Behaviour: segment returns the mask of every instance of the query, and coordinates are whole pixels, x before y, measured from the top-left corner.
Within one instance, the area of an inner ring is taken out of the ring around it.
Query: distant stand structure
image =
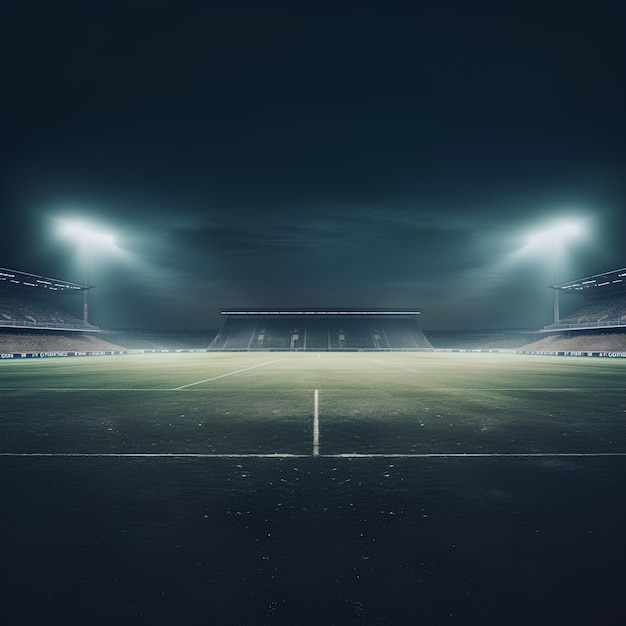
[[[563,318],[543,328],[544,333],[553,333],[569,331],[611,330],[623,333],[626,329],[626,268],[614,270],[581,278],[551,286],[559,296],[566,294],[581,295],[583,300],[582,306]]]
[[[225,309],[220,312],[225,318],[222,327],[209,347],[210,351],[417,351],[433,351],[432,346],[420,328],[418,320],[421,311],[414,309],[357,309],[333,308],[329,309]]]
[[[0,355],[5,358],[41,356],[43,352],[47,355],[87,354],[92,353],[107,354],[124,349],[102,338],[102,330],[98,327],[88,323],[68,311],[65,305],[71,305],[69,294],[83,295],[89,286],[59,279],[6,268],[0,268]]]
[[[68,312],[62,304],[63,294],[83,294],[91,288],[89,286],[68,281],[0,267],[0,328],[20,330],[54,330],[99,333],[100,329],[96,326],[89,324]]]
[[[626,352],[626,267],[581,278],[550,286],[556,293],[555,300],[566,294],[582,296],[582,303],[573,312],[540,330],[542,338],[524,346],[521,350],[535,352],[558,352],[562,351],[591,352],[621,353]]]

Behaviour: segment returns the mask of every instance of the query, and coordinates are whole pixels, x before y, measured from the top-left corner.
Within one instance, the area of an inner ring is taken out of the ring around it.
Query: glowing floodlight
[[[65,221],[61,223],[60,232],[63,236],[77,240],[82,243],[87,242],[99,242],[107,244],[114,244],[115,241],[113,236],[107,233],[99,232],[83,222],[75,221]]]
[[[103,244],[111,247],[115,242],[114,238],[111,234],[98,231],[82,221],[60,221],[59,233],[63,236],[77,242],[84,248],[85,258],[85,275],[83,295],[83,321],[88,325],[89,311],[89,291],[90,255],[92,244]]]
[[[552,260],[552,275],[553,285],[557,284],[557,254],[565,241],[580,237],[583,233],[583,229],[580,222],[570,221],[565,221],[556,224],[544,231],[531,236],[529,242],[531,246],[545,246],[550,248]],[[553,297],[554,319],[554,323],[557,324],[560,318],[559,305],[559,290],[554,287]]]
[[[570,239],[576,238],[582,235],[583,231],[580,222],[562,222],[542,232],[530,236],[529,240],[531,244],[555,244]]]

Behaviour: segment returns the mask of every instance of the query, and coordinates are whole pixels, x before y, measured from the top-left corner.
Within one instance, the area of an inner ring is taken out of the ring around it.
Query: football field
[[[480,353],[181,353],[0,361],[0,484],[5,531],[2,535],[2,600],[12,624],[66,623],[372,624],[441,623],[514,623],[621,624],[626,617],[625,587],[626,529],[626,360]]]

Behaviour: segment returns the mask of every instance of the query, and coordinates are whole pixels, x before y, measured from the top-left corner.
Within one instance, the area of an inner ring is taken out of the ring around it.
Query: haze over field
[[[4,44],[0,117],[4,137],[0,200],[5,238],[1,266],[78,281],[85,279],[81,243],[57,233],[61,221],[79,219],[115,236],[115,248],[91,245],[92,321],[104,327],[218,328],[220,308],[338,306],[423,308],[423,328],[539,327],[551,321],[550,293],[545,285],[624,266],[623,233],[626,229],[624,173],[624,5],[614,0],[451,3],[293,3],[158,1],[32,2],[4,4],[0,12],[0,37]],[[555,250],[555,245],[528,246],[528,236],[561,220],[576,220],[585,234]]]

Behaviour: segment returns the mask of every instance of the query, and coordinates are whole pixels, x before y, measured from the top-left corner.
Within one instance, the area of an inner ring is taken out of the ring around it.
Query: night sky
[[[91,243],[92,322],[104,327],[218,329],[221,307],[421,307],[423,329],[536,328],[551,322],[552,257],[558,282],[626,266],[625,118],[625,11],[620,0],[493,2],[205,2],[144,0],[63,2],[24,0],[5,3],[0,11],[2,168],[0,191],[2,246],[0,266],[82,282],[85,276],[80,241],[59,235],[61,222],[76,218],[115,235],[116,248]],[[529,234],[573,218],[586,234],[561,246],[526,246]]]

